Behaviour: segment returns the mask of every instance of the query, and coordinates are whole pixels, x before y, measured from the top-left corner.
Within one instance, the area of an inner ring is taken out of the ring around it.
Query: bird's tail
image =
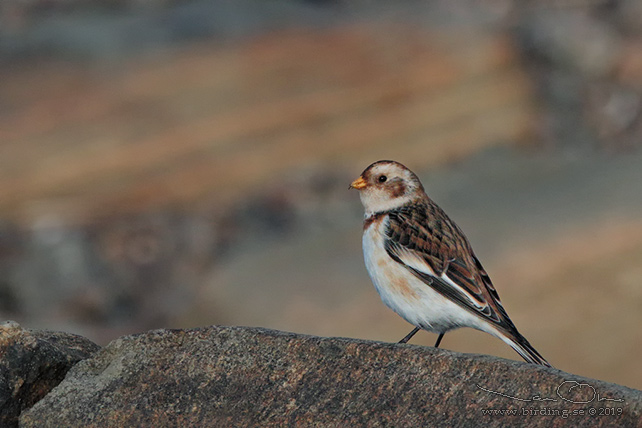
[[[512,332],[502,331],[499,336],[499,337],[510,346],[526,361],[530,363],[537,364],[549,367],[553,367],[546,360],[527,340],[524,336],[522,336],[516,329]]]

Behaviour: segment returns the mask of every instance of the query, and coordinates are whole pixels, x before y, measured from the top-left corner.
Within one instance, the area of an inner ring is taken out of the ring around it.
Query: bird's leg
[[[434,348],[438,348],[443,337],[445,333],[440,333],[434,346]]]
[[[420,330],[420,327],[415,327],[411,332],[398,342],[399,343],[401,344],[406,343]]]

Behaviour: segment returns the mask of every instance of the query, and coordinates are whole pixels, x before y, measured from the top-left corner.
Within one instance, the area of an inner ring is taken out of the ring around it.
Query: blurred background
[[[638,0],[582,1],[455,0],[427,1],[217,0],[5,0],[0,3],[0,319],[14,319],[29,328],[43,328],[80,333],[102,345],[119,336],[155,328],[183,328],[215,324],[260,326],[323,336],[342,336],[394,342],[412,328],[381,303],[365,271],[361,250],[362,206],[348,185],[369,163],[381,159],[399,160],[419,174],[429,195],[464,229],[498,289],[504,305],[520,330],[556,368],[642,389],[642,152],[642,3]],[[508,346],[485,334],[464,328],[446,335],[442,348],[520,359]],[[436,336],[422,331],[412,342],[432,346]]]

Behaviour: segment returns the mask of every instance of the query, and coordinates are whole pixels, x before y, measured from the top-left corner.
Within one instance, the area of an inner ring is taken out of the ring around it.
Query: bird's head
[[[379,212],[383,212],[403,206],[425,196],[424,188],[416,175],[402,164],[394,161],[383,160],[374,163],[367,167],[357,179],[351,183],[350,188],[358,190],[367,216]]]

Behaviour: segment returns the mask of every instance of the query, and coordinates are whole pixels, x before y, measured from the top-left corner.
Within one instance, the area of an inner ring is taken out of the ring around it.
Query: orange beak
[[[349,187],[349,189],[355,189],[359,190],[367,186],[367,184],[366,180],[363,179],[363,177],[359,177],[359,178],[353,181]]]

